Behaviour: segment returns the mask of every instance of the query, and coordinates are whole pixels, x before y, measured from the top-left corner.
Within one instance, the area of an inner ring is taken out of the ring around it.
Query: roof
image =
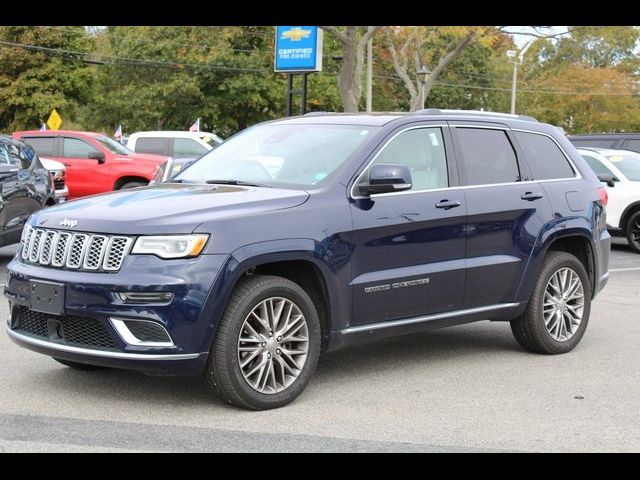
[[[17,131],[13,134],[22,135],[45,135],[43,136],[54,134],[74,134],[95,136],[98,135],[104,135],[96,132],[82,131],[58,130],[29,130],[25,131]]]
[[[638,153],[633,151],[621,149],[613,149],[594,147],[582,147],[580,146],[575,148],[579,151],[582,150],[586,150],[595,152],[600,154],[604,156],[625,155],[633,154],[634,155],[639,155]]]
[[[622,138],[632,136],[640,137],[640,133],[634,132],[628,132],[626,133],[595,133],[577,134],[567,136],[571,139],[574,138],[613,138]]]
[[[24,146],[24,143],[23,143],[19,140],[10,136],[2,134],[0,134],[0,142],[5,144],[7,143],[18,146]]]

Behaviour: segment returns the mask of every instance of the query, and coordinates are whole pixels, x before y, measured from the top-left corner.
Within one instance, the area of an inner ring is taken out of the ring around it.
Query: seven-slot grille
[[[129,250],[132,243],[132,238],[123,236],[113,236],[44,229],[27,226],[23,234],[21,256],[24,261],[52,267],[92,271],[105,271],[114,272],[120,269],[123,261]]]

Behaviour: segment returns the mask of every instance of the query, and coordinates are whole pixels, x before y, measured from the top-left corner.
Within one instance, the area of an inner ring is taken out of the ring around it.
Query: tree
[[[83,53],[92,50],[92,41],[82,26],[66,27],[4,26],[0,29],[0,60],[0,130],[8,132],[23,129],[39,128],[41,122],[46,121],[52,109],[56,108],[63,118],[63,126],[75,122],[80,106],[90,99],[93,86],[93,69],[85,64],[75,52]]]
[[[344,112],[357,112],[362,95],[362,79],[365,51],[366,46],[369,41],[381,27],[377,26],[360,27],[354,26],[349,26],[341,28],[334,26],[321,26],[321,28],[335,37],[340,43],[342,47],[342,60],[338,82],[338,86],[343,106]]]
[[[449,64],[453,62],[473,40],[480,36],[487,34],[488,27],[387,27],[385,30],[386,44],[390,52],[395,72],[403,82],[410,95],[410,110],[415,111],[423,108],[426,100],[435,82]],[[444,39],[446,45],[441,45]]]

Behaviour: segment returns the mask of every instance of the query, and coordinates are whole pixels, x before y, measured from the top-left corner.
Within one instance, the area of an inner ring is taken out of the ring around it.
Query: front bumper
[[[200,373],[204,369],[217,319],[206,313],[205,306],[211,303],[209,298],[217,277],[229,258],[225,255],[202,255],[194,259],[165,260],[145,255],[129,255],[117,273],[93,273],[47,268],[22,262],[16,258],[8,266],[9,277],[4,291],[10,303],[11,317],[7,323],[9,337],[20,345],[43,354],[72,361],[110,367],[140,370],[148,373],[188,375]],[[20,322],[20,315],[30,310],[30,280],[62,283],[65,287],[64,316],[39,315],[51,320],[48,329],[25,329]],[[113,319],[146,321],[161,325],[171,337],[171,346],[153,346],[128,343],[114,326]],[[52,331],[51,324],[63,324],[72,318],[76,326],[84,321],[97,324],[104,334],[111,337],[112,342],[109,348],[89,343],[68,342],[66,335]],[[123,301],[117,292],[170,292],[174,295],[170,302],[162,304],[128,304]]]

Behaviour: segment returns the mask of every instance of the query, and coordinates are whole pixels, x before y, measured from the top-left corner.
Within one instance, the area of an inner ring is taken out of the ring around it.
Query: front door
[[[352,198],[351,210],[353,225],[352,279],[351,284],[353,307],[351,324],[356,325],[426,315],[459,309],[463,298],[465,274],[464,266],[466,206],[463,191],[456,188],[457,176],[452,160],[449,131],[445,126],[427,124],[401,129],[393,133],[388,141],[376,154],[364,173],[357,179],[351,192]],[[357,184],[367,181],[369,168],[375,163],[395,163],[409,166],[412,174],[412,188],[407,191],[363,197],[357,189]]]
[[[89,158],[89,154],[98,151],[98,149],[83,139],[65,136],[60,138],[60,157],[55,159],[63,163],[66,168],[66,181],[69,191],[69,198],[75,198],[100,193],[104,191],[104,181],[97,181],[105,166],[95,159]]]

